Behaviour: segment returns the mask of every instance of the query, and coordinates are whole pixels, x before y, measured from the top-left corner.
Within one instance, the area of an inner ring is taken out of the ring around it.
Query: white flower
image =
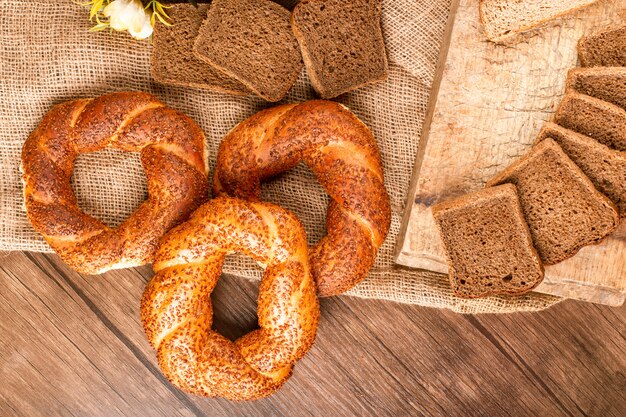
[[[103,11],[103,15],[109,18],[110,27],[115,30],[121,31],[128,30],[131,35],[137,39],[144,39],[148,37],[152,34],[153,30],[149,13],[145,9],[140,0],[114,0],[106,6]]]

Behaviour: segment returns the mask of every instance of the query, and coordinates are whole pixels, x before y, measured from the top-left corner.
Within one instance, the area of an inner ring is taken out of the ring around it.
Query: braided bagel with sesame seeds
[[[188,221],[175,228],[164,237],[153,264],[155,274],[147,286],[141,302],[141,318],[148,340],[156,351],[159,365],[165,376],[178,388],[193,394],[237,400],[253,400],[268,396],[282,386],[291,375],[293,364],[304,356],[314,342],[319,316],[319,306],[314,282],[309,272],[308,251],[305,233],[299,220],[288,211],[270,203],[252,202],[226,197],[219,197],[206,203],[195,212]],[[260,327],[232,342],[211,329],[213,312],[210,296],[219,278],[226,253],[244,253],[263,265],[265,269],[258,296],[258,323]]]
[[[151,262],[160,238],[172,227],[183,221],[208,198],[208,184],[203,132],[195,122],[183,114],[167,107],[152,95],[138,92],[119,92],[97,98],[70,101],[54,106],[45,116],[23,145],[21,167],[24,186],[24,201],[29,222],[42,235],[52,248],[70,267],[79,272],[91,274],[102,273],[111,269],[142,265]],[[117,228],[112,228],[80,210],[70,184],[76,158],[79,154],[101,150],[108,147],[139,153],[147,179],[148,198],[136,211]]]
[[[391,215],[389,197],[385,188],[382,164],[375,138],[367,126],[345,107],[332,101],[314,100],[298,104],[287,104],[264,110],[241,122],[230,131],[220,145],[213,182],[214,194],[256,200],[260,199],[262,181],[292,168],[302,161],[310,167],[331,198],[327,211],[327,234],[310,251],[311,270],[317,285],[319,296],[331,296],[345,292],[363,280],[373,265],[379,248],[384,241],[389,229]]]

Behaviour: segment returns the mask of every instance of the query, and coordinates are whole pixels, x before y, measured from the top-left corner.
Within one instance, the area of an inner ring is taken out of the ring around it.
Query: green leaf
[[[193,6],[198,7],[197,2],[196,0],[189,0],[187,1],[193,5]]]
[[[165,11],[163,7],[159,2],[155,2],[156,10],[159,14],[168,19],[171,19],[167,13]]]
[[[159,20],[162,23],[167,26],[172,26],[171,23],[167,22],[160,14],[156,13],[154,13],[153,16],[156,16]]]
[[[100,12],[95,15],[95,20],[97,24],[101,24],[104,23],[108,24],[108,18],[107,20],[106,17],[104,21],[100,19],[103,17]]]

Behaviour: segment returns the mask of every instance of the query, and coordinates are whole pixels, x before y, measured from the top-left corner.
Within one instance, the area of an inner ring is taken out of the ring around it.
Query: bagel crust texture
[[[319,296],[331,296],[345,292],[363,280],[373,265],[378,251],[389,231],[391,215],[389,197],[384,185],[383,168],[376,141],[369,128],[348,109],[335,101],[312,100],[299,104],[287,104],[264,110],[243,121],[230,131],[220,145],[213,182],[214,194],[256,200],[260,198],[262,181],[292,168],[302,161],[308,165],[331,198],[328,206],[326,222],[327,234],[310,251],[311,270],[317,285]]]
[[[162,373],[178,388],[197,395],[226,398],[232,400],[254,400],[268,396],[281,387],[291,375],[294,363],[305,355],[314,342],[319,316],[319,308],[314,281],[310,275],[305,232],[297,217],[281,207],[269,203],[252,202],[220,196],[203,205],[184,223],[170,231],[163,239],[153,266],[155,274],[145,289],[141,304],[141,318],[148,340],[155,350]],[[258,295],[258,328],[233,342],[211,329],[213,313],[210,295],[220,277],[225,255],[235,252],[246,254],[266,267]]]
[[[90,274],[102,273],[111,269],[142,265],[151,262],[160,238],[172,227],[184,220],[209,197],[203,132],[195,122],[183,114],[167,107],[152,95],[138,92],[120,92],[102,96],[98,98],[69,101],[55,106],[48,112],[26,141],[22,151],[22,168],[24,187],[24,200],[29,222],[44,238],[65,263],[78,272]],[[80,210],[70,184],[76,158],[79,154],[98,151],[110,147],[130,152],[140,152],[141,162],[147,178],[148,197],[136,211],[117,228],[112,228]]]

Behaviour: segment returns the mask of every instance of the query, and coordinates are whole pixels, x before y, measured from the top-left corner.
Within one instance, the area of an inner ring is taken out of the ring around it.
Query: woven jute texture
[[[114,91],[135,90],[151,92],[169,105],[190,115],[206,131],[209,160],[213,167],[218,146],[225,133],[237,123],[267,106],[262,100],[252,97],[235,97],[193,89],[161,86],[152,81],[150,75],[151,42],[134,40],[125,33],[90,33],[87,11],[69,0],[0,0],[0,225],[0,251],[25,250],[49,252],[50,248],[27,222],[23,206],[19,167],[21,148],[26,138],[53,104],[72,99],[97,96]],[[383,26],[390,63],[390,75],[387,81],[340,97],[339,101],[350,107],[372,130],[380,145],[393,214],[390,233],[368,278],[348,294],[353,296],[382,299],[448,309],[466,313],[530,311],[543,309],[557,302],[559,298],[537,294],[514,297],[493,297],[470,301],[454,298],[446,276],[398,267],[393,262],[393,251],[398,233],[440,44],[449,8],[449,0],[385,0],[383,4]],[[116,225],[136,209],[146,196],[146,185],[138,155],[108,150],[78,157],[73,183],[81,208],[111,225]],[[295,212],[304,223],[311,243],[324,235],[324,217],[328,198],[307,167],[300,166],[264,185],[264,197]],[[223,272],[249,278],[258,278],[262,271],[246,257],[229,256]],[[304,70],[285,102],[298,102],[316,97]]]

